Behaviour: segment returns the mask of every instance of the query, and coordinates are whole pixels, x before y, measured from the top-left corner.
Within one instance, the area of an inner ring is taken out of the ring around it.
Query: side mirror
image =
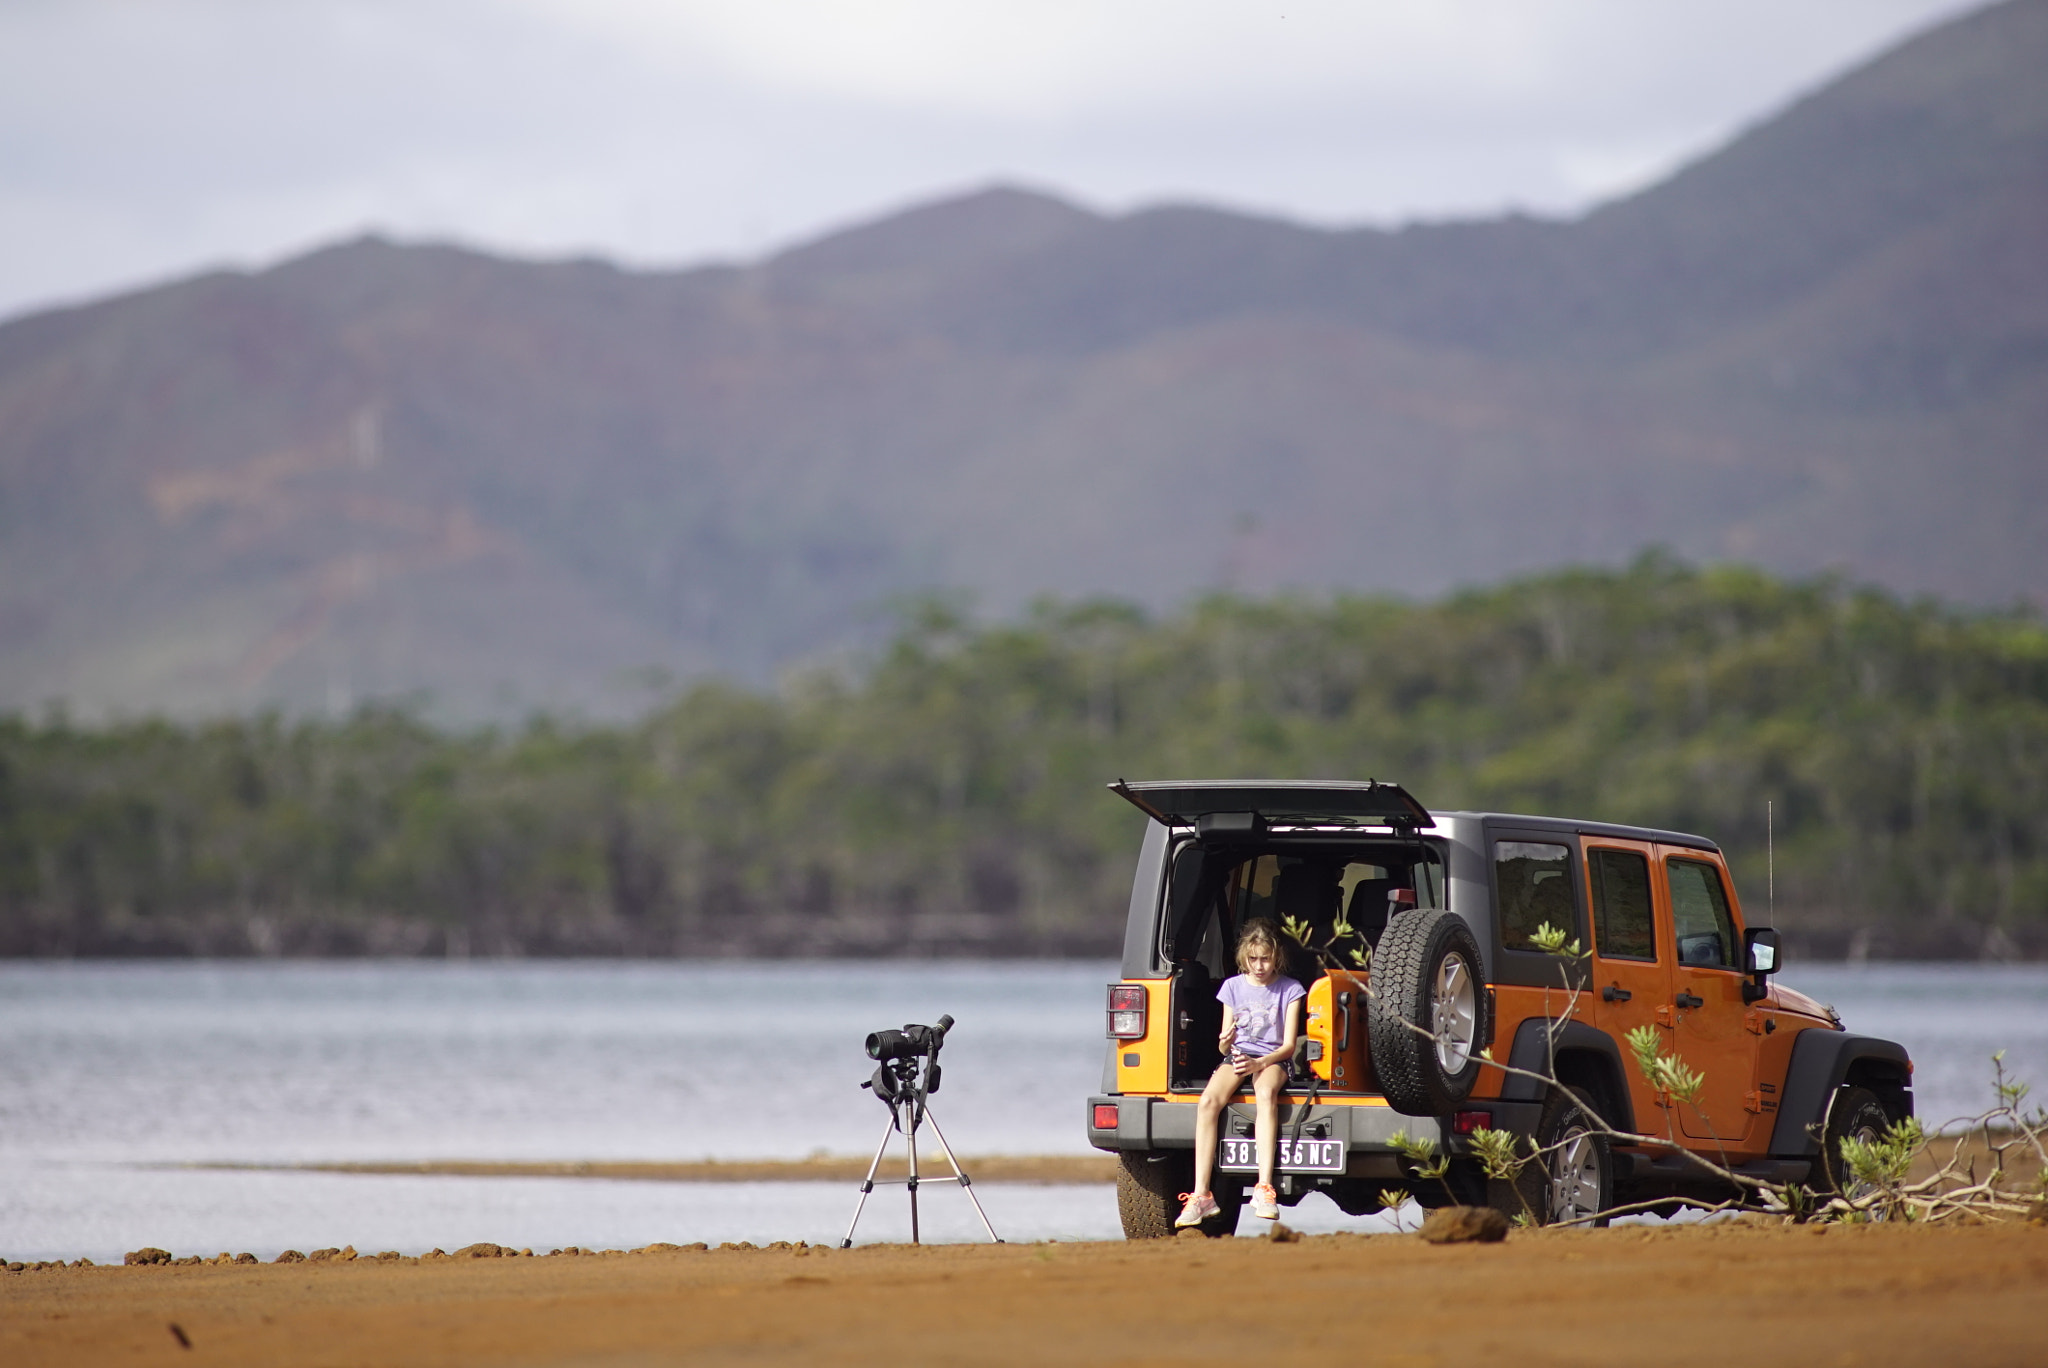
[[[1781,940],[1775,929],[1764,927],[1748,928],[1744,938],[1744,964],[1752,979],[1744,987],[1744,1000],[1753,1002],[1762,999],[1767,993],[1765,979],[1778,970],[1781,957]]]

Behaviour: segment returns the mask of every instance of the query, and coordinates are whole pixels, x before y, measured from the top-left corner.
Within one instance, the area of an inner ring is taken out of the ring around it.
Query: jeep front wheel
[[[1463,919],[1446,910],[1430,909],[1397,914],[1384,932],[1370,965],[1367,1016],[1369,1046],[1374,1073],[1391,1107],[1407,1115],[1430,1116],[1452,1111],[1470,1095],[1480,1069],[1479,1050],[1490,1032],[1478,944]]]
[[[1118,1209],[1124,1234],[1129,1239],[1165,1238],[1177,1234],[1173,1223],[1181,1211],[1183,1196],[1193,1183],[1193,1156],[1190,1151],[1142,1152],[1120,1151],[1117,1178]],[[1200,1225],[1204,1234],[1213,1237],[1233,1235],[1244,1199],[1240,1185],[1219,1175],[1211,1186],[1220,1211]]]
[[[1824,1128],[1822,1148],[1823,1178],[1830,1192],[1853,1200],[1872,1191],[1871,1185],[1857,1180],[1841,1156],[1841,1143],[1845,1138],[1868,1143],[1881,1139],[1893,1122],[1875,1094],[1865,1087],[1852,1086],[1839,1089],[1835,1096]]]

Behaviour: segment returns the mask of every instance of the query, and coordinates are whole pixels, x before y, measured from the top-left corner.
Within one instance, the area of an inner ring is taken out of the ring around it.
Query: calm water
[[[667,1159],[872,1153],[887,1117],[859,1085],[870,1067],[860,1049],[868,1030],[955,1015],[935,1114],[961,1154],[1085,1153],[1080,1108],[1100,1079],[1103,964],[708,965],[523,962],[503,965],[421,963],[0,965],[0,1252],[14,1258],[86,1255],[103,1261],[147,1242],[187,1253],[341,1245],[412,1252],[485,1240],[515,1245],[621,1247],[661,1240],[837,1240],[852,1209],[852,1185],[694,1185],[191,1170],[190,1164],[433,1159]],[[1786,981],[1839,1007],[1852,1029],[1899,1038],[1915,1053],[1920,1113],[1930,1120],[1981,1110],[1988,1095],[1989,1053],[2004,1047],[2009,1067],[2048,1088],[2048,967],[1801,966]],[[976,1186],[1001,1234],[1014,1239],[1115,1237],[1114,1200],[1104,1189]],[[940,1188],[926,1197],[927,1239],[978,1236],[964,1198]],[[863,1240],[907,1237],[901,1191],[879,1192],[860,1228]],[[1312,1197],[1287,1218],[1308,1230],[1371,1227]]]

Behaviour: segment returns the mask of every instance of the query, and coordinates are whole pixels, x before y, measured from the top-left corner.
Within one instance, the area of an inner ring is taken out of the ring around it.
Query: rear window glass
[[[1544,924],[1565,931],[1568,940],[1582,938],[1571,883],[1570,852],[1566,846],[1546,843],[1503,841],[1495,845],[1496,878],[1502,944],[1508,949],[1535,950],[1535,934]]]
[[[1235,973],[1234,950],[1238,930],[1251,918],[1266,917],[1298,930],[1307,949],[1344,965],[1355,963],[1361,950],[1375,944],[1389,917],[1407,906],[1444,907],[1445,885],[1441,853],[1426,845],[1408,846],[1294,842],[1283,850],[1209,847],[1190,840],[1177,847],[1171,868],[1167,915],[1162,921],[1160,949],[1165,962],[1201,961],[1219,979]],[[1315,978],[1315,954],[1291,957],[1293,976]]]
[[[1647,857],[1637,852],[1597,847],[1588,853],[1593,893],[1596,950],[1602,957],[1654,961],[1657,957]]]
[[[1716,867],[1701,862],[1674,858],[1667,862],[1674,930],[1680,964],[1730,968],[1736,967],[1732,916]]]

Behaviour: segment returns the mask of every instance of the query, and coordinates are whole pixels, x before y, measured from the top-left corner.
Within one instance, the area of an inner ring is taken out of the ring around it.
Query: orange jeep
[[[1110,787],[1149,816],[1129,906],[1120,981],[1108,988],[1108,1051],[1100,1094],[1089,1100],[1089,1142],[1119,1155],[1119,1209],[1128,1238],[1167,1236],[1192,1179],[1196,1100],[1219,1060],[1217,984],[1232,972],[1237,928],[1266,915],[1294,929],[1310,950],[1290,951],[1289,972],[1309,987],[1301,1047],[1283,1106],[1277,1185],[1284,1205],[1320,1190],[1352,1215],[1382,1210],[1382,1191],[1408,1191],[1425,1207],[1463,1201],[1552,1221],[1595,1221],[1619,1205],[1726,1199],[1734,1186],[1692,1157],[1764,1182],[1837,1188],[1841,1137],[1874,1135],[1913,1112],[1910,1059],[1898,1043],[1847,1033],[1831,1009],[1769,980],[1780,962],[1776,932],[1746,925],[1719,847],[1699,835],[1550,817],[1427,811],[1398,785],[1374,782],[1119,782]],[[1233,1230],[1255,1162],[1252,1096],[1244,1092],[1222,1118],[1213,1235]],[[1650,1026],[1660,1047],[1706,1077],[1694,1102],[1677,1100],[1645,1078],[1625,1035]],[[1513,1184],[1485,1179],[1470,1139],[1482,1127],[1535,1138],[1546,1150]],[[1390,1141],[1398,1133],[1432,1141],[1450,1165],[1441,1179],[1423,1179]],[[1610,1142],[1598,1126],[1659,1138],[1656,1144]],[[1547,953],[1557,930],[1591,954]]]

